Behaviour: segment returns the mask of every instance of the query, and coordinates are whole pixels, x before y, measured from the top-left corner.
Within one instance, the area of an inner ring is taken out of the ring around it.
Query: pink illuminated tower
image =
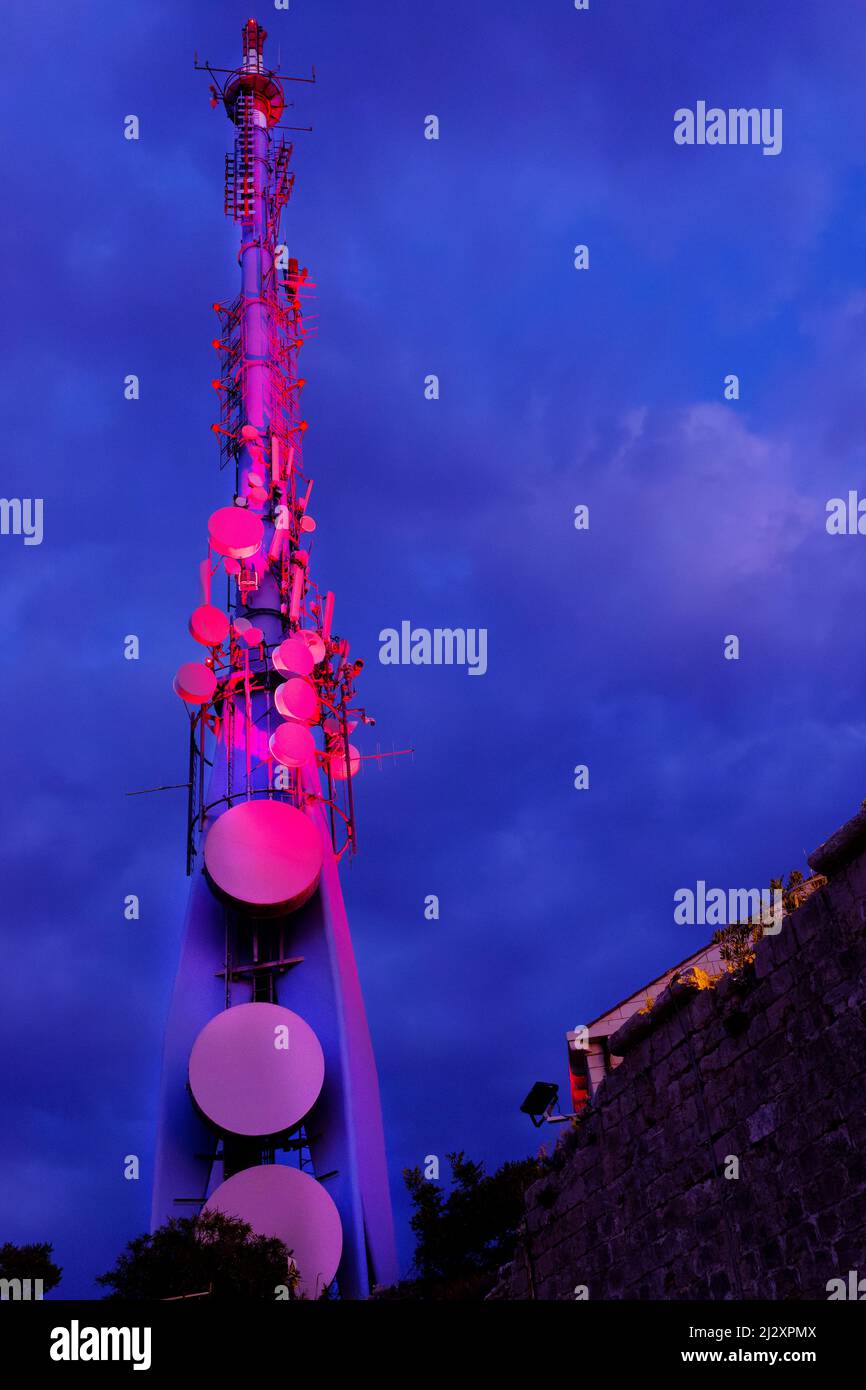
[[[292,1251],[303,1294],[315,1298],[336,1279],[341,1297],[361,1298],[397,1274],[377,1076],[339,877],[339,861],[356,850],[353,784],[362,756],[349,739],[354,727],[373,722],[356,700],[355,682],[362,663],[351,661],[348,642],[334,633],[334,594],[318,590],[310,562],[312,481],[305,472],[299,354],[312,329],[302,309],[312,284],[281,244],[280,219],[293,188],[282,81],[264,65],[265,31],[251,18],[243,28],[243,61],[235,71],[205,67],[236,131],[234,153],[226,158],[226,212],[240,227],[240,289],[234,300],[217,304],[221,418],[215,428],[226,485],[226,504],[209,516],[200,567],[201,601],[188,622],[199,656],[180,668],[174,682],[190,718],[188,870],[193,878],[166,1034],[152,1216],[154,1225],[207,1208],[242,1217],[262,1234],[279,1235]]]

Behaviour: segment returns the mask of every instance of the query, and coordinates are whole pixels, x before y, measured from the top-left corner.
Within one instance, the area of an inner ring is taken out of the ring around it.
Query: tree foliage
[[[173,1218],[156,1230],[133,1239],[111,1270],[97,1278],[97,1283],[110,1291],[104,1297],[131,1300],[159,1300],[205,1293],[218,1297],[274,1300],[277,1285],[297,1286],[297,1274],[288,1270],[290,1253],[281,1240],[255,1235],[247,1223],[214,1210],[191,1218]]]
[[[451,1169],[451,1186],[448,1192],[439,1184],[425,1179],[420,1168],[404,1170],[403,1178],[412,1200],[413,1212],[410,1224],[416,1239],[412,1279],[378,1293],[378,1297],[429,1300],[481,1300],[494,1287],[498,1268],[510,1260],[515,1248],[517,1227],[524,1213],[524,1192],[543,1173],[542,1161],[532,1158],[503,1164],[494,1174],[486,1175],[483,1165],[467,1159],[462,1151],[446,1155]]]
[[[0,1278],[27,1280],[42,1280],[44,1292],[55,1287],[60,1283],[63,1270],[50,1259],[53,1252],[53,1245],[49,1243],[36,1243],[19,1246],[6,1242],[0,1248]]]
[[[759,915],[758,919],[730,924],[715,931],[711,942],[720,946],[720,957],[729,972],[741,972],[754,964],[756,947],[764,934],[764,925]],[[783,912],[788,913],[797,906],[797,894],[805,882],[802,872],[795,869],[790,872],[786,886],[782,878],[774,878],[770,880],[771,903],[775,903],[775,893],[781,893]]]

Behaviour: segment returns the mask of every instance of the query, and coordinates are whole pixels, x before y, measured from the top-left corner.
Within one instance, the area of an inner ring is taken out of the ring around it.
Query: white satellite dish
[[[332,777],[337,781],[347,780],[346,763],[345,755],[342,750],[335,749],[328,752],[328,761]],[[356,746],[349,744],[349,767],[352,778],[358,774],[361,764],[361,754]]]
[[[212,549],[222,556],[237,560],[253,557],[259,550],[264,537],[264,527],[261,519],[246,509],[234,506],[220,508],[210,516],[208,524],[209,537]]]
[[[319,830],[309,817],[287,802],[257,799],[236,804],[219,816],[207,833],[204,849],[204,861],[207,877],[218,897],[239,909],[261,916],[283,915],[301,907],[316,890],[323,860],[323,844]]]
[[[195,609],[189,620],[189,630],[194,639],[202,645],[209,647],[216,647],[221,645],[229,634],[230,620],[222,610],[210,604],[204,604]]]
[[[341,1219],[336,1205],[322,1183],[298,1168],[275,1163],[240,1170],[221,1184],[208,1199],[203,1210],[219,1212],[242,1219],[259,1235],[279,1238],[292,1253],[292,1259],[300,1277],[300,1290],[311,1300],[317,1299],[336,1274],[342,1252],[343,1241]]]
[[[288,768],[298,768],[303,766],[314,757],[316,749],[315,741],[309,728],[304,724],[292,720],[282,724],[270,735],[269,750],[276,763]]]
[[[318,1099],[323,1084],[325,1065],[321,1044],[310,1025],[294,1012],[269,1002],[239,1004],[218,1014],[205,1025],[193,1045],[189,1063],[189,1083],[195,1102],[209,1121],[224,1132],[255,1137],[275,1136],[299,1124]]]
[[[307,643],[298,636],[291,636],[279,645],[272,654],[272,661],[275,669],[284,676],[298,675],[307,676],[312,673],[315,663],[313,655]]]
[[[311,724],[317,722],[319,715],[319,702],[314,688],[308,681],[299,676],[291,676],[275,691],[274,700],[276,709],[285,720],[296,720],[305,724]]]
[[[314,664],[318,665],[325,657],[326,653],[326,647],[324,641],[319,633],[315,631],[302,629],[297,632],[296,636],[308,645],[313,655]]]
[[[201,705],[208,704],[216,691],[217,679],[212,669],[203,663],[186,663],[180,667],[174,678],[173,687],[176,693],[187,703]]]
[[[343,734],[343,726],[341,720],[334,717],[328,717],[324,723],[324,730],[327,735],[332,738],[336,737],[342,740]],[[357,727],[358,721],[347,718],[346,725],[346,730],[349,734]]]

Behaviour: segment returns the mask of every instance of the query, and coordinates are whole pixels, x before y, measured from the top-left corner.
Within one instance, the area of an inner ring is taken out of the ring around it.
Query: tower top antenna
[[[253,118],[255,124],[264,124],[267,128],[279,126],[286,107],[283,85],[286,81],[308,83],[316,83],[315,68],[309,77],[277,76],[278,69],[266,67],[264,56],[264,46],[268,31],[254,18],[249,18],[241,29],[243,49],[242,63],[238,68],[230,69],[214,67],[207,61],[200,63],[196,53],[194,61],[196,69],[207,71],[213,79],[211,105],[217,106],[221,98],[229,118],[238,126],[249,124],[253,112],[259,113],[257,118]],[[280,129],[307,130],[311,127],[284,127]]]
[[[278,124],[286,106],[282,85],[274,72],[266,68],[264,60],[264,45],[268,32],[251,17],[242,28],[243,56],[241,67],[229,76],[223,91],[223,100],[229,117],[236,124],[241,124],[250,105],[264,116],[266,124],[271,127]]]

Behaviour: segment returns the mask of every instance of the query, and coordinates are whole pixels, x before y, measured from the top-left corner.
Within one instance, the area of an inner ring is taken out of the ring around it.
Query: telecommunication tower
[[[357,850],[353,785],[363,758],[349,737],[357,726],[374,723],[357,700],[355,685],[363,662],[350,660],[349,643],[334,632],[334,593],[320,591],[311,572],[312,481],[304,470],[301,349],[316,327],[304,308],[314,284],[281,242],[281,219],[294,185],[282,78],[264,64],[265,30],[252,18],[243,26],[243,59],[237,70],[211,68],[213,106],[222,105],[236,129],[234,152],[225,159],[225,212],[240,228],[240,291],[230,302],[217,303],[220,419],[213,427],[232,496],[207,522],[207,556],[200,564],[201,598],[188,623],[200,657],[180,667],[173,685],[190,714],[187,868],[192,879],[180,957],[166,1032],[152,1214],[153,1225],[206,1209],[242,1217],[260,1234],[280,1236],[292,1252],[299,1292],[315,1298],[335,1283],[341,1297],[364,1298],[374,1284],[391,1284],[397,1272],[377,1075],[339,876],[339,862]]]

